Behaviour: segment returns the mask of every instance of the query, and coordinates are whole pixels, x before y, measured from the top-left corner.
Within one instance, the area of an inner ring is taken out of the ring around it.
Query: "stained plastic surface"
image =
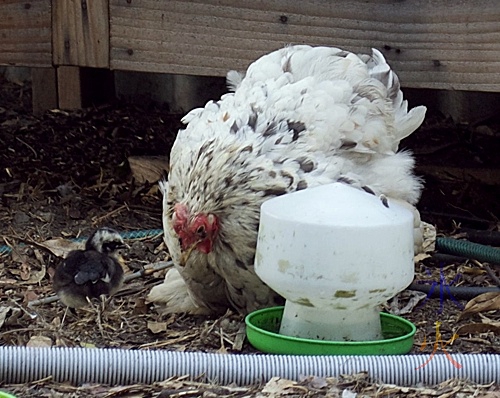
[[[310,339],[355,341],[378,340],[382,338],[382,333],[378,305],[388,300],[410,284],[414,275],[413,252],[413,216],[410,211],[387,200],[387,207],[380,198],[345,184],[335,183],[280,196],[267,201],[262,205],[255,265],[256,272],[262,280],[286,299],[285,308],[280,333],[285,335]]]

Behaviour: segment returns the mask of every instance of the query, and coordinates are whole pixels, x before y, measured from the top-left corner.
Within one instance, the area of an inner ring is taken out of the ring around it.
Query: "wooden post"
[[[88,106],[92,104],[96,105],[113,99],[115,94],[114,87],[114,79],[113,72],[107,69],[99,68],[81,68],[74,66],[59,66],[57,70],[58,103],[60,109],[76,109]]]
[[[32,106],[34,115],[40,114],[49,109],[53,109],[58,107],[56,70],[54,68],[32,68],[31,72],[32,80]]]
[[[59,107],[63,109],[74,109],[84,106],[85,99],[81,97],[85,87],[82,87],[82,79],[87,75],[82,68],[88,67],[109,69],[109,11],[108,0],[52,0],[52,30],[53,52],[53,62],[57,67],[57,82],[59,97]]]
[[[61,66],[57,68],[57,82],[59,97],[59,108],[64,109],[76,109],[82,107],[82,96],[80,72],[80,68],[75,66]]]

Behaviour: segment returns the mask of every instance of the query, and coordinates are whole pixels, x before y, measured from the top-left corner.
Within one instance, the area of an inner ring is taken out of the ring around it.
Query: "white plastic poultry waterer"
[[[310,339],[336,341],[365,341],[382,339],[379,305],[395,295],[410,284],[414,277],[413,250],[413,216],[408,210],[388,200],[387,208],[378,197],[341,183],[334,183],[273,198],[262,205],[255,266],[256,272],[263,281],[286,299],[280,330],[281,335]]]

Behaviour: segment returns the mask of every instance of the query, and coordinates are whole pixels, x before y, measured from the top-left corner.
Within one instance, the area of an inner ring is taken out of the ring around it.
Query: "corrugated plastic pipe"
[[[172,377],[188,375],[193,378],[223,385],[234,383],[238,385],[249,385],[264,382],[275,376],[296,380],[303,376],[329,377],[366,371],[377,381],[404,386],[409,386],[418,384],[429,385],[436,384],[451,378],[459,378],[482,384],[500,381],[500,355],[490,354],[446,354],[439,352],[429,361],[430,355],[351,356],[295,356],[250,354],[246,355],[152,350],[99,349],[77,348],[37,348],[2,346],[0,350],[0,383],[25,383],[49,377],[58,382],[70,382],[77,385],[85,383],[99,383],[111,385],[126,385],[138,383],[149,384]]]

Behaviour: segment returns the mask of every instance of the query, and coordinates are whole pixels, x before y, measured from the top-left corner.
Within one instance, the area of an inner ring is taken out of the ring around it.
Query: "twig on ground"
[[[153,263],[149,264],[139,271],[135,272],[131,274],[125,275],[124,280],[125,283],[138,278],[151,275],[153,273],[170,267],[174,265],[172,261],[159,261],[161,262]]]
[[[29,308],[33,308],[32,307],[44,304],[47,304],[55,302],[59,300],[59,298],[57,295],[53,295],[51,296],[45,297],[40,299],[29,301],[27,305],[28,307]]]
[[[470,262],[481,268],[484,268],[497,287],[500,287],[500,279],[493,270],[488,263],[483,263],[475,259],[471,259]]]
[[[104,220],[105,220],[114,215],[126,209],[128,209],[128,206],[125,204],[100,217],[94,217],[92,220],[93,224],[95,225],[99,223]]]

